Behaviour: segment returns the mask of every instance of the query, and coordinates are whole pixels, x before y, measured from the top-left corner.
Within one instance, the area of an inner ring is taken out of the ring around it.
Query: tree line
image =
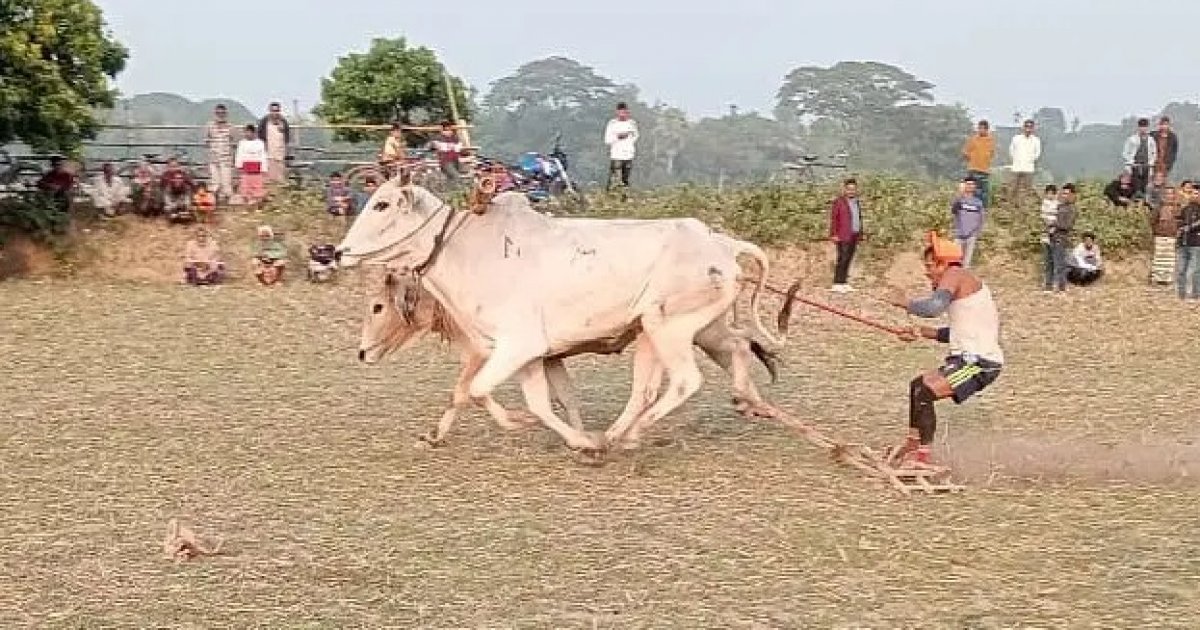
[[[450,118],[453,110],[474,125],[472,140],[485,154],[511,160],[524,151],[548,151],[558,136],[571,159],[571,169],[581,181],[602,181],[607,159],[601,133],[617,102],[629,103],[640,130],[636,176],[638,185],[756,181],[780,175],[782,163],[810,154],[826,158],[844,151],[850,172],[884,172],[924,179],[952,178],[962,174],[960,148],[974,122],[965,106],[935,103],[932,84],[894,65],[868,61],[797,67],[782,78],[771,114],[733,110],[722,116],[691,120],[681,108],[643,98],[637,86],[606,77],[578,60],[556,56],[529,62],[482,90],[449,73],[431,49],[412,45],[402,38],[373,40],[365,52],[346,54],[321,81],[322,101],[312,113],[328,122],[425,124]],[[185,111],[142,97],[119,104],[111,82],[123,68],[128,51],[106,31],[100,10],[89,0],[8,0],[0,9],[0,145],[20,141],[43,151],[78,151],[81,141],[97,136],[97,122],[186,123],[202,121],[162,119]],[[1041,165],[1055,179],[1113,176],[1120,167],[1120,142],[1131,133],[1135,116],[1111,125],[1067,121],[1062,109],[1045,107],[1004,121],[990,120],[998,138],[997,167],[1006,163],[1005,146],[1024,116],[1037,120],[1045,151]],[[1161,113],[1171,116],[1182,143],[1177,171],[1190,175],[1200,171],[1200,105],[1184,102],[1167,104]],[[304,143],[318,146],[381,141],[376,135],[344,130],[335,135],[313,133]],[[107,140],[162,141],[179,133],[106,132]],[[188,117],[204,117],[205,103],[188,113]],[[247,113],[256,110],[227,102],[231,108]]]

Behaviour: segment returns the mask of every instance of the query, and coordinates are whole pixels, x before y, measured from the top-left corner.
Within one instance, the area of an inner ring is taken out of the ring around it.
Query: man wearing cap
[[[916,326],[901,338],[907,342],[921,337],[948,344],[950,351],[942,366],[916,377],[910,384],[910,432],[901,452],[905,459],[923,464],[929,463],[936,426],[935,401],[950,398],[958,405],[996,381],[1003,366],[1004,356],[999,343],[1000,329],[998,311],[990,289],[983,281],[961,265],[962,253],[957,244],[931,233],[924,254],[925,272],[933,287],[933,294],[915,300],[899,294],[890,302],[910,314],[933,319],[944,314],[948,317],[948,327]]]

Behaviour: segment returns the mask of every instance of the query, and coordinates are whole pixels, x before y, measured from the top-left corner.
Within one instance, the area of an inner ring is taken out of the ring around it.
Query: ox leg
[[[765,402],[753,382],[750,368],[755,358],[748,338],[730,329],[724,321],[719,319],[698,333],[695,341],[704,353],[730,375],[734,394],[733,403],[738,412],[748,417],[776,417],[779,413],[773,406]]]
[[[636,448],[643,433],[660,419],[673,411],[698,391],[703,383],[703,378],[695,359],[693,345],[696,334],[705,321],[703,313],[673,319],[649,333],[658,361],[668,374],[667,388],[657,400],[636,418],[632,426],[622,437],[622,446],[627,449]]]
[[[580,430],[572,427],[563,421],[554,413],[550,397],[550,387],[546,375],[545,366],[543,360],[532,360],[517,372],[527,408],[549,428],[561,436],[570,448],[588,451],[599,450],[600,446],[595,438]]]
[[[471,404],[472,400],[468,393],[468,385],[486,360],[475,353],[464,351],[461,356],[461,368],[452,392],[450,405],[445,409],[435,429],[422,437],[422,440],[434,446],[441,446],[445,444],[446,438],[456,422],[459,414]],[[503,429],[512,430],[523,428],[521,424],[510,419],[510,412],[489,395],[482,398],[479,402]]]
[[[639,415],[658,398],[662,377],[662,366],[647,335],[643,333],[636,341],[632,379],[631,394],[626,406],[618,418],[605,433],[606,443],[611,444],[619,443]]]
[[[577,398],[569,375],[561,359],[549,359],[544,362],[545,371],[553,397],[562,405],[566,413],[568,422],[573,429],[584,430],[581,412],[581,407]]]

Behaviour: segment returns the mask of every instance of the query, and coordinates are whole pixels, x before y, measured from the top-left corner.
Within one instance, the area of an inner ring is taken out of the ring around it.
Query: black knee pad
[[[925,383],[923,377],[919,376],[911,381],[910,386],[910,398],[914,403],[931,404],[936,401],[936,396],[932,390]]]

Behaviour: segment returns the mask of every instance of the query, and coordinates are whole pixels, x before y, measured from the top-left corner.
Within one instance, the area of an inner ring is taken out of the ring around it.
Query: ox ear
[[[401,198],[401,206],[405,212],[411,212],[415,207],[415,195],[411,186],[407,185],[400,188]]]

